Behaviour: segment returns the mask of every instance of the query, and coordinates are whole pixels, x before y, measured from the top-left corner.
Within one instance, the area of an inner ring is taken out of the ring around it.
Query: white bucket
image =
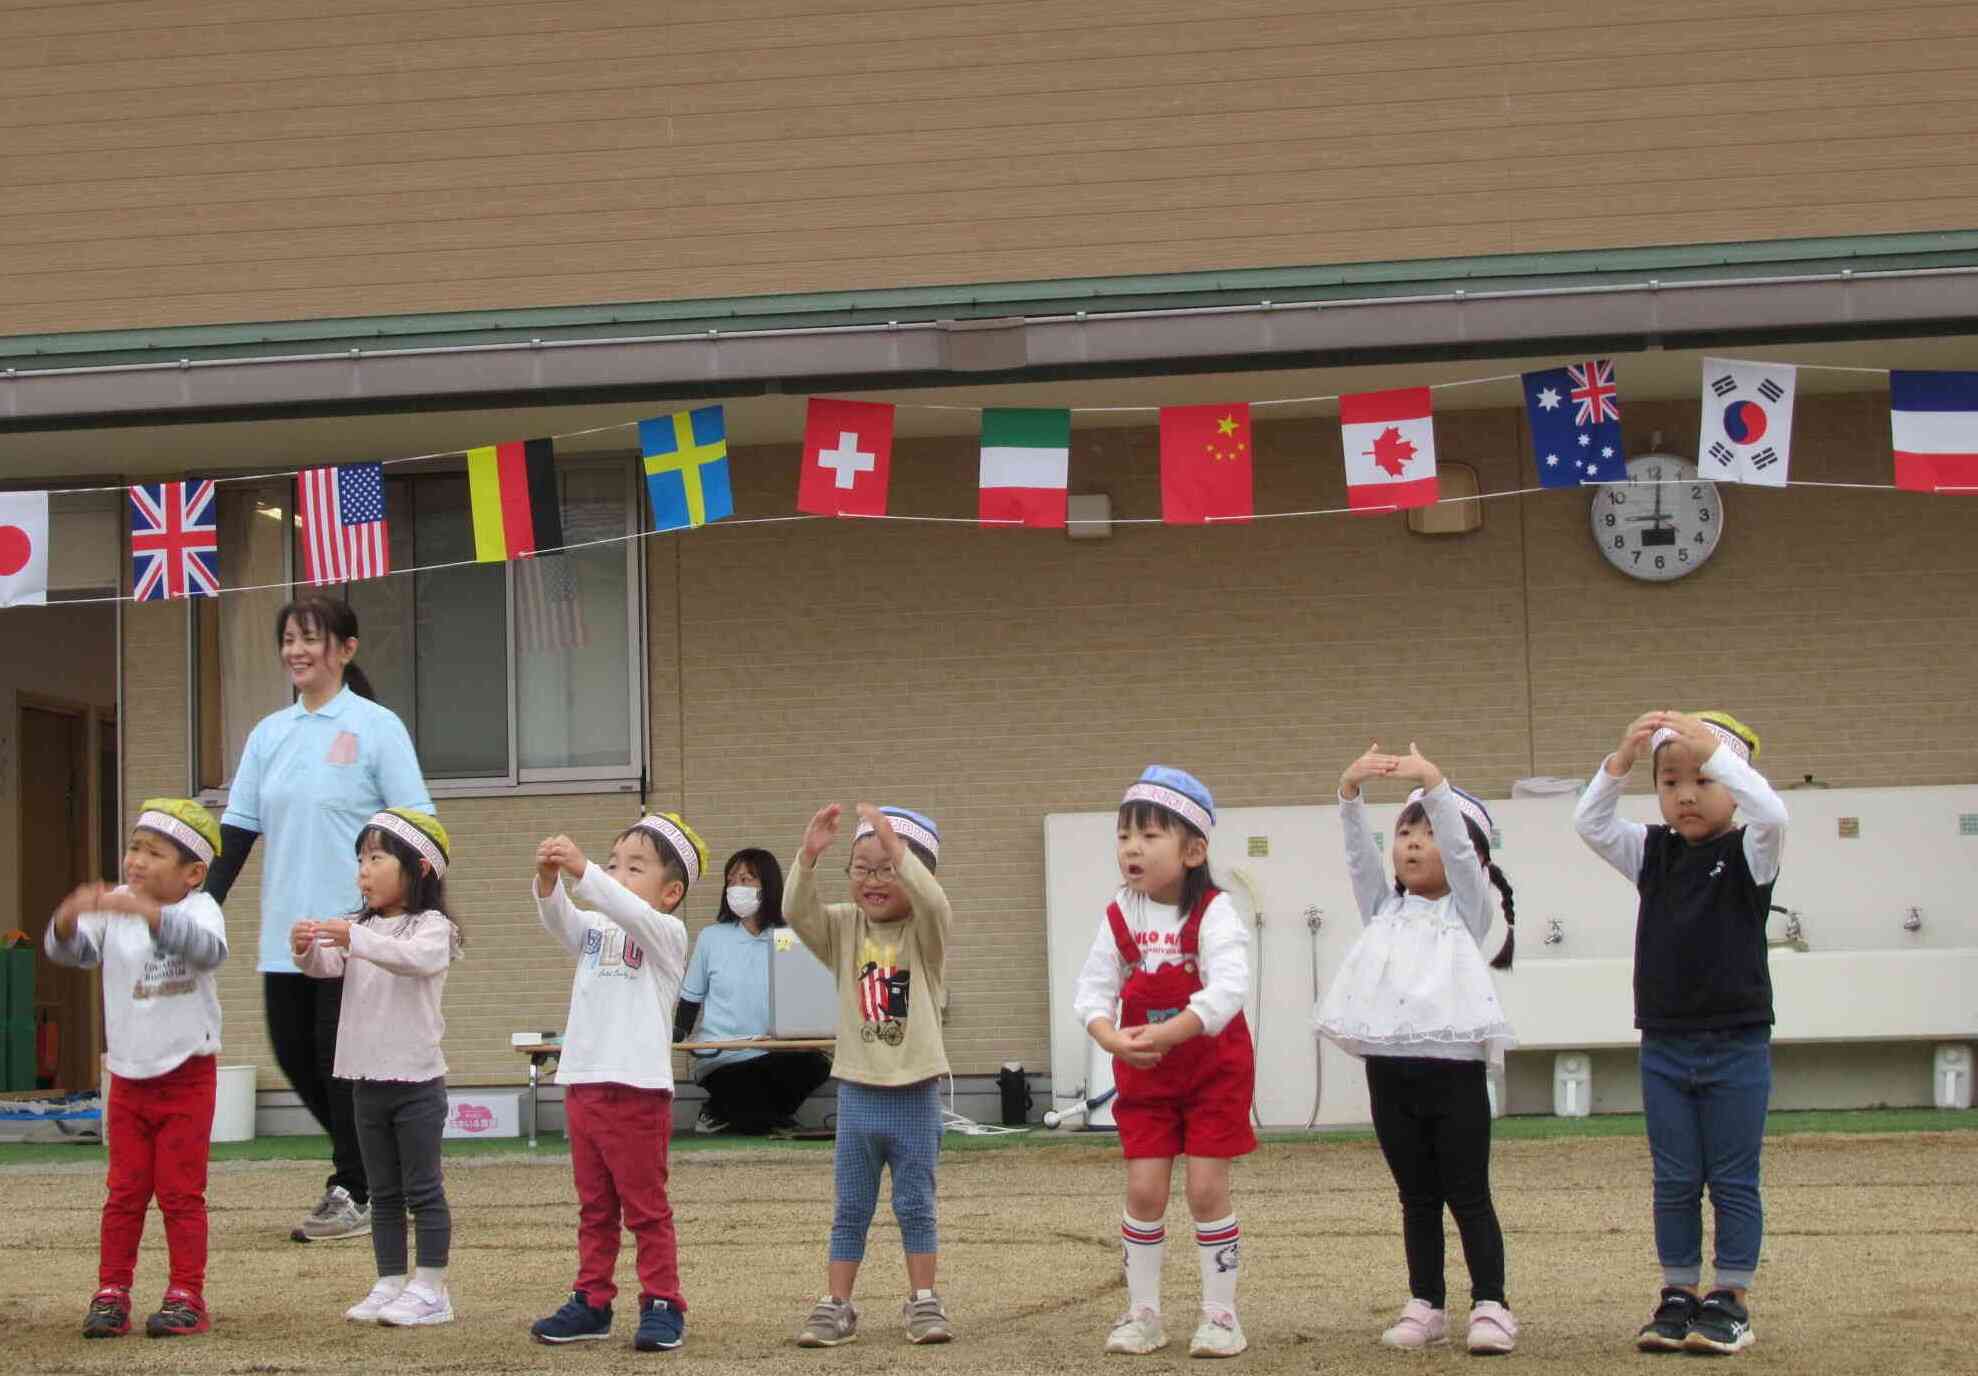
[[[216,1070],[216,1099],[210,1141],[215,1142],[249,1141],[255,1139],[256,1066],[248,1064],[218,1066]]]

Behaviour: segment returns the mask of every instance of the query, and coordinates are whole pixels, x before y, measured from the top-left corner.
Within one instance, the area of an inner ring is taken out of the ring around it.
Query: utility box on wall
[[[1591,1058],[1583,1052],[1560,1053],[1555,1057],[1553,1114],[1560,1117],[1585,1117],[1591,1114]]]
[[[1936,1047],[1933,1066],[1934,1103],[1938,1109],[1970,1109],[1973,1103],[1972,1080],[1973,1059],[1971,1046],[1967,1044],[1947,1044]]]

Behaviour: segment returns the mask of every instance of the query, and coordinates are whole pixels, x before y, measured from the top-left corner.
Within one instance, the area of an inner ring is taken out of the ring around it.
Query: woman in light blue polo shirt
[[[726,1040],[768,1035],[768,961],[774,930],[786,926],[781,907],[783,880],[780,865],[769,851],[751,847],[732,855],[725,866],[723,896],[715,925],[703,929],[696,943],[676,1008],[674,1041],[683,1041],[699,1019],[703,1040]],[[694,1053],[694,1078],[709,1096],[693,1127],[697,1133],[737,1132],[753,1135],[794,1128],[796,1110],[830,1075],[830,1060],[820,1052],[731,1051]]]
[[[259,956],[269,1034],[278,1065],[298,1095],[332,1138],[333,1168],[322,1199],[290,1234],[298,1242],[357,1236],[370,1232],[368,1189],[354,1125],[350,1082],[332,1077],[342,980],[314,980],[300,973],[289,954],[289,932],[295,920],[348,914],[359,909],[354,845],[368,817],[388,807],[408,807],[430,812],[432,805],[409,734],[395,713],[373,701],[367,676],[351,662],[358,649],[356,616],[345,603],[319,594],[295,600],[277,614],[275,643],[299,700],[261,720],[250,734],[233,779],[222,823],[223,851],[211,868],[207,891],[222,902],[259,836],[266,836],[261,885]]]

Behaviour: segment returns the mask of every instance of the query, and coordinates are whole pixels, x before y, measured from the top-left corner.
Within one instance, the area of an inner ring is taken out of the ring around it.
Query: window
[[[347,584],[340,590],[358,616],[361,647],[358,658],[380,702],[399,714],[413,737],[426,778],[438,792],[638,778],[643,758],[643,669],[639,546],[636,476],[623,462],[567,463],[558,467],[566,543],[613,542],[567,553],[505,563],[475,563],[467,481],[457,470],[387,472],[386,501],[392,567],[427,571]],[[266,594],[247,592],[195,603],[197,782],[204,790],[225,786],[253,723],[291,699],[273,644],[273,617],[288,597],[302,557],[288,505],[294,487],[281,483],[222,485],[219,517],[226,584],[279,584]]]

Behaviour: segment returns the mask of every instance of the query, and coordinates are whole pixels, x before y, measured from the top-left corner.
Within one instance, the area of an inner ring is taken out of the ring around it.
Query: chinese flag
[[[1247,404],[1167,407],[1160,411],[1160,450],[1163,521],[1172,524],[1196,524],[1216,520],[1248,521],[1253,512],[1251,425]]]
[[[886,514],[895,408],[892,404],[813,398],[809,402],[797,508],[811,514],[835,516],[878,516]]]

